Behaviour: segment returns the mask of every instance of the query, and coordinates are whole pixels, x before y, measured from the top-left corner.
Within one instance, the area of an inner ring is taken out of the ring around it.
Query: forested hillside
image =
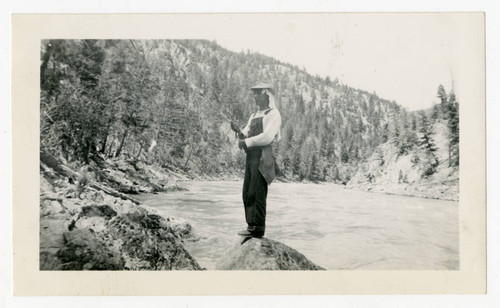
[[[346,183],[356,176],[356,187],[367,188],[359,183],[368,181],[373,188],[389,165],[386,161],[412,157],[408,166],[402,167],[398,184],[426,181],[440,172],[455,174],[456,181],[448,185],[458,186],[458,102],[451,90],[448,94],[442,86],[437,89],[440,102],[433,110],[409,112],[395,102],[382,99],[375,94],[352,88],[335,80],[313,76],[295,66],[252,52],[231,52],[212,42],[200,40],[50,40],[41,43],[41,150],[79,164],[98,164],[106,159],[119,158],[157,165],[171,171],[184,173],[191,177],[237,175],[243,171],[244,153],[238,149],[235,137],[229,126],[229,118],[244,126],[249,116],[256,108],[249,88],[260,80],[275,84],[278,95],[277,106],[282,116],[282,139],[275,147],[278,174],[282,180],[332,181]],[[405,167],[418,170],[416,174],[408,176]],[[376,159],[379,163],[376,173],[371,166]]]

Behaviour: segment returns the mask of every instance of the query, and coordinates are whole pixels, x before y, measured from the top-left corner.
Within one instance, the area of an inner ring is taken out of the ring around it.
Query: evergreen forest
[[[298,67],[255,52],[234,52],[224,49],[215,42],[203,40],[44,40],[41,45],[40,147],[42,151],[79,165],[99,164],[108,159],[123,159],[155,165],[167,171],[180,172],[192,177],[220,177],[240,175],[244,167],[244,152],[238,149],[236,137],[230,128],[230,120],[236,121],[242,128],[256,108],[249,88],[258,82],[265,81],[273,83],[278,94],[277,106],[282,116],[281,141],[274,145],[278,176],[282,181],[303,181],[347,183],[382,146],[390,144],[396,157],[419,153],[414,159],[421,167],[421,179],[431,177],[440,166],[457,171],[459,164],[459,103],[453,91],[436,84],[437,105],[430,109],[410,112],[396,102],[383,99],[372,93],[350,87],[334,79],[315,76]],[[446,156],[436,154],[440,149]],[[444,138],[436,138],[437,133]]]

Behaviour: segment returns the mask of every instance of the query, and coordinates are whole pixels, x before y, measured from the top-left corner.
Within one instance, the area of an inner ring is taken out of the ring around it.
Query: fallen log
[[[120,198],[125,200],[129,200],[138,205],[142,203],[138,201],[119,192],[108,187],[106,187],[97,183],[93,181],[90,181],[89,185],[90,187],[95,189],[100,190],[112,196]]]
[[[44,152],[40,152],[40,158],[41,162],[52,169],[57,173],[63,176],[67,177],[71,177],[74,179],[80,178],[80,174],[74,171],[70,168],[59,161],[51,155]],[[88,186],[94,189],[102,191],[110,195],[124,200],[128,200],[138,205],[142,203],[134,199],[111,188],[107,187],[89,179],[88,182]]]

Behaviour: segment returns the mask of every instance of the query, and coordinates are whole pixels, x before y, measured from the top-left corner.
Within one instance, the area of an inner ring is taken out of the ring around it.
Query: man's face
[[[262,93],[264,91],[261,89],[254,89],[253,92],[254,99],[256,104],[260,107],[265,107],[268,103],[268,98],[266,94]]]

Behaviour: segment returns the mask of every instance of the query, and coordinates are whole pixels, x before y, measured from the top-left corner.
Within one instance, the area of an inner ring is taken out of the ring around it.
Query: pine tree
[[[349,151],[345,143],[342,143],[341,148],[341,153],[340,155],[342,164],[343,163],[348,163],[350,158],[349,155]]]
[[[449,144],[448,148],[449,156],[449,165],[450,167],[459,165],[459,112],[459,106],[458,102],[453,91],[451,91],[448,105],[448,128]]]
[[[422,112],[421,114],[421,118],[420,133],[423,135],[420,137],[420,141],[419,145],[428,152],[432,153],[436,151],[437,149],[434,141],[432,137],[433,132],[432,131],[432,126],[424,112]]]
[[[293,175],[299,177],[301,176],[302,172],[301,166],[302,160],[301,156],[300,151],[296,151],[294,155],[293,164]]]
[[[284,154],[283,161],[283,176],[288,177],[290,177],[291,176],[293,171],[292,168],[292,162],[289,156],[290,155]]]
[[[425,150],[425,154],[426,158],[424,164],[425,162],[423,173],[423,177],[427,177],[435,173],[439,164],[439,162],[435,154],[435,152],[437,149],[433,139],[431,135],[433,134],[432,129],[432,125],[430,124],[428,118],[423,111],[421,114],[421,121],[420,132],[422,135],[420,139],[420,146]]]
[[[311,160],[311,167],[310,172],[309,179],[313,181],[317,181],[321,179],[321,173],[322,173],[318,158],[316,153],[314,153]]]
[[[388,123],[385,123],[383,126],[381,134],[381,140],[383,144],[389,140],[389,127]]]
[[[439,85],[438,87],[437,96],[440,100],[440,105],[439,103],[440,108],[440,112],[445,116],[446,116],[448,101],[448,97],[444,88],[443,85]]]

